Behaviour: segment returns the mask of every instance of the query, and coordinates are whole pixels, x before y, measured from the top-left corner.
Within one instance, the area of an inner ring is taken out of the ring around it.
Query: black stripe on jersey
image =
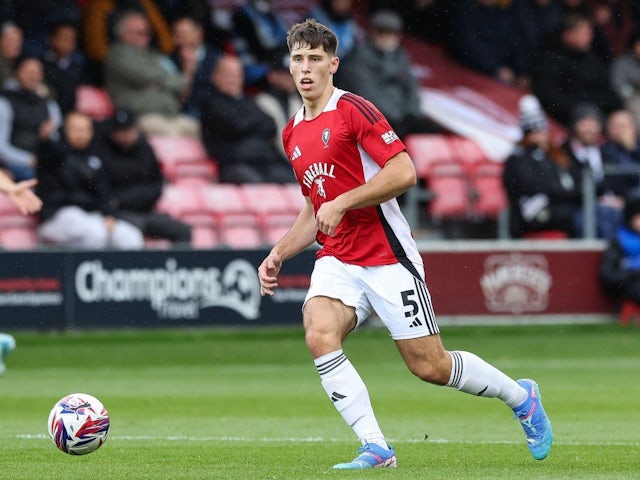
[[[363,115],[371,124],[373,124],[382,119],[381,114],[378,112],[362,98],[350,93],[342,95],[341,100],[343,99],[348,102],[354,105]]]
[[[439,329],[435,320],[435,316],[426,285],[423,281],[415,277],[414,279],[417,295],[424,314],[424,320],[429,334],[435,334],[439,332]]]
[[[422,278],[415,266],[408,258],[404,249],[393,230],[387,221],[379,204],[376,208],[376,209],[386,237],[391,247],[393,254],[397,258],[399,263],[409,270],[412,275],[421,280]]]
[[[462,373],[462,358],[459,352],[455,351],[449,351],[452,362],[452,368],[451,381],[447,385],[455,388],[459,388],[459,383],[461,379]]]
[[[347,360],[347,356],[343,353],[338,356],[321,364],[316,366],[319,374],[322,375],[328,373],[336,368]]]

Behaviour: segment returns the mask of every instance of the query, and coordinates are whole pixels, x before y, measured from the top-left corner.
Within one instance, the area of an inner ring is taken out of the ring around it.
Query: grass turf
[[[640,330],[608,326],[483,327],[443,328],[443,338],[448,349],[469,349],[516,378],[531,376],[539,381],[545,405],[554,425],[555,443],[549,458],[539,463],[529,456],[520,427],[507,408],[496,399],[480,399],[454,391],[421,383],[407,372],[385,330],[365,329],[350,336],[344,348],[368,385],[379,422],[398,453],[399,468],[371,471],[332,471],[331,464],[352,459],[358,442],[326,398],[306,349],[301,329],[99,332],[56,334],[15,334],[19,347],[7,358],[8,370],[0,380],[0,478],[14,480],[86,478],[113,479],[279,479],[294,480],[339,478],[538,479],[638,479],[640,470]],[[89,455],[75,458],[58,451],[46,435],[46,418],[56,399],[76,390],[92,394],[102,400],[112,416],[110,436],[104,447]]]

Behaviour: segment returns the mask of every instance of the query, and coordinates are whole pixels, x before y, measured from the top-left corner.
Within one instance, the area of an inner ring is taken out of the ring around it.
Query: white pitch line
[[[110,435],[108,439],[119,441],[172,441],[195,442],[241,442],[280,443],[335,443],[348,442],[348,439],[313,437],[263,437],[259,438],[234,436],[205,436],[201,437],[189,436],[149,436]],[[412,444],[423,443],[446,444],[464,444],[471,445],[475,444],[496,445],[519,445],[524,442],[504,440],[465,440],[435,439],[403,439],[393,438],[389,441],[396,443],[408,443]],[[555,440],[553,445],[576,446],[609,446],[640,447],[640,441],[606,441],[602,442],[582,441],[559,441]],[[0,438],[9,438],[33,440],[50,439],[47,434],[19,434],[13,436],[0,434]]]

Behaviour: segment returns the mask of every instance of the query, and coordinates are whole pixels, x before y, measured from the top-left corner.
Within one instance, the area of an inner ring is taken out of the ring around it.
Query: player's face
[[[290,71],[292,75],[297,89],[305,102],[310,103],[318,102],[323,99],[328,99],[332,92],[333,88],[333,75],[337,70],[339,61],[338,57],[331,56],[321,47],[311,49],[306,45],[296,45],[291,51]]]

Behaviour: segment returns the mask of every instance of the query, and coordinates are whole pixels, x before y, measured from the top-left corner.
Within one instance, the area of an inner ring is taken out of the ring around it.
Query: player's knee
[[[305,340],[309,350],[314,356],[320,356],[336,350],[340,348],[341,342],[340,337],[337,332],[325,329],[312,327],[308,327],[305,332]]]

